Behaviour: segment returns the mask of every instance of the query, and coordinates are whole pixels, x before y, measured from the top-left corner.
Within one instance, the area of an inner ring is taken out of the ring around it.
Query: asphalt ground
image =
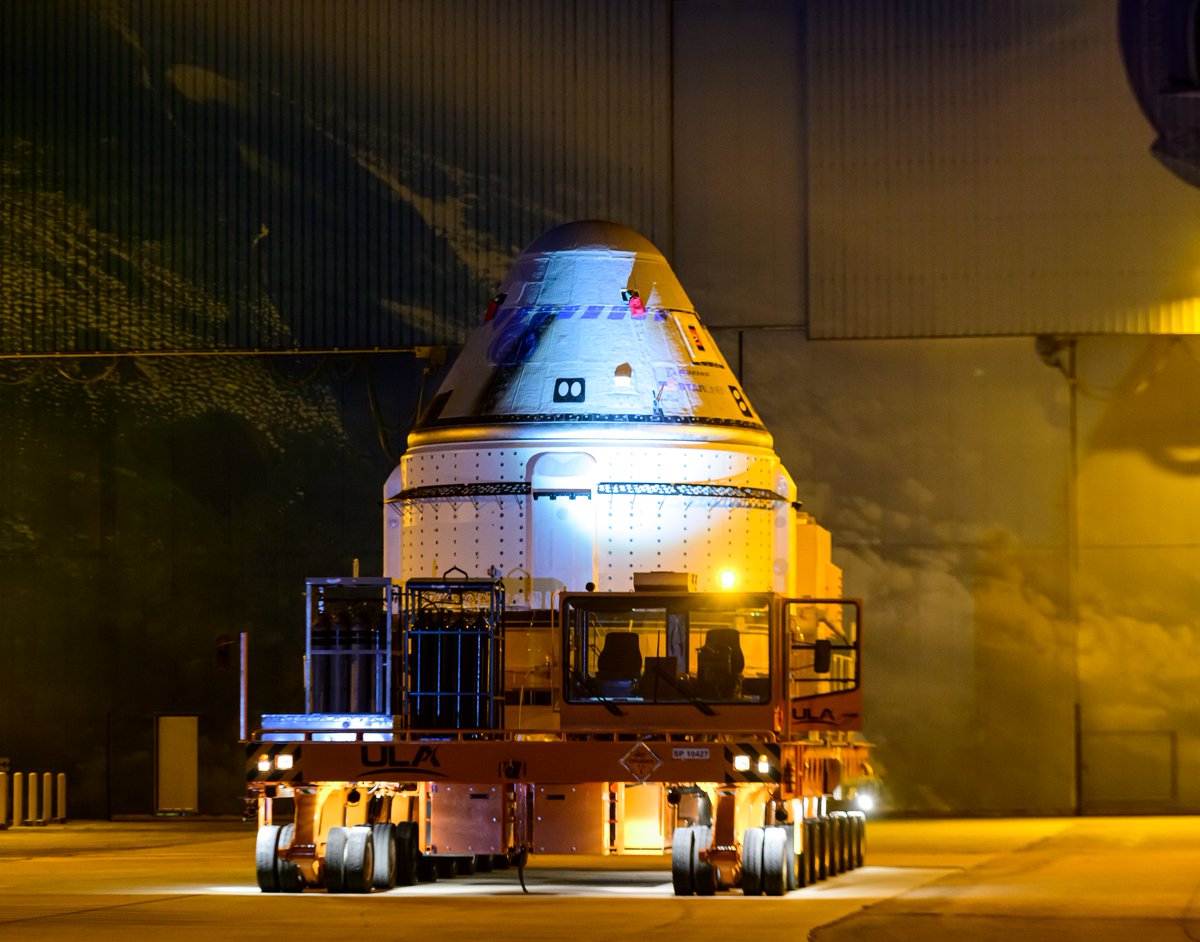
[[[650,937],[696,940],[769,937],[816,942],[1019,939],[1023,942],[1200,940],[1200,817],[1150,817],[905,821],[874,821],[869,824],[866,866],[780,898],[748,898],[729,892],[710,898],[677,898],[672,895],[668,858],[534,857],[525,872],[526,894],[514,869],[359,896],[310,891],[300,895],[262,895],[254,884],[254,827],[235,822],[170,819],[129,822],[82,822],[0,831],[0,940],[86,940],[258,938],[431,940],[467,938],[611,940]]]

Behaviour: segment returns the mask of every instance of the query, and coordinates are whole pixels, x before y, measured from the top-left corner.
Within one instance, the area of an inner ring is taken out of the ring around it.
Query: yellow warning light
[[[271,764],[270,757],[263,753],[259,758],[257,766],[259,772],[269,772],[271,769]]]
[[[757,770],[759,774],[766,774],[770,772],[770,764],[767,755],[760,755],[757,764]]]
[[[750,757],[744,754],[739,754],[734,757],[733,764],[735,771],[748,771],[750,767]]]
[[[727,590],[733,588],[737,580],[737,573],[732,569],[723,569],[719,574],[719,581],[721,588]]]
[[[290,770],[293,766],[293,756],[290,754],[280,754],[275,759],[275,767],[279,770]]]

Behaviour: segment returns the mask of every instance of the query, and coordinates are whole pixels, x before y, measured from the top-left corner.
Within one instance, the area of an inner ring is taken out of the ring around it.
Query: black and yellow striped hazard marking
[[[780,744],[750,742],[729,744],[725,746],[725,783],[778,783],[781,777],[782,759]],[[743,757],[741,764],[749,763],[745,769],[738,769],[738,757]],[[760,771],[759,764],[764,761],[768,764],[766,771]]]
[[[302,777],[300,768],[301,760],[301,742],[256,742],[246,745],[246,778],[248,782],[284,783],[300,781]],[[290,757],[290,767],[280,768],[280,764],[287,766]],[[280,761],[281,756],[288,757]]]

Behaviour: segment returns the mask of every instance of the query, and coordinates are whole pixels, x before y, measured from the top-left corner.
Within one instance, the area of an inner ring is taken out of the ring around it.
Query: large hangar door
[[[592,455],[576,452],[550,452],[536,455],[530,462],[529,478],[531,487],[529,522],[530,571],[533,577],[531,608],[550,608],[553,604],[553,593],[562,589],[580,591],[597,579],[595,487],[596,463]]]
[[[1081,743],[1081,808],[1084,813],[1098,814],[1164,812],[1177,810],[1180,797],[1179,778],[1179,747],[1176,732],[1171,730],[1122,730],[1118,731],[1084,731]]]

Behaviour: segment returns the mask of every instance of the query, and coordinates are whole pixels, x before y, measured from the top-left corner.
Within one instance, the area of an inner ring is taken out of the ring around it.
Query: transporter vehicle
[[[259,822],[255,874],[263,892],[363,892],[525,862],[528,854],[670,854],[674,893],[706,895],[725,889],[773,896],[862,864],[865,818],[851,803],[872,787],[867,744],[861,738],[861,602],[842,596],[841,572],[831,561],[831,536],[804,511],[766,430],[661,253],[641,235],[611,223],[591,221],[555,227],[524,249],[409,437],[407,451],[384,487],[384,576],[313,578],[307,584],[304,713],[267,714],[246,747],[249,803]]]

